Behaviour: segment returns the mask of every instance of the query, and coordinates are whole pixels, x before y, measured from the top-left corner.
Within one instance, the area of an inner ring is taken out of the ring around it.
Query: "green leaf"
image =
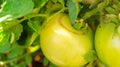
[[[8,56],[8,59],[11,59],[17,57],[18,56],[23,54],[21,53],[23,53],[25,49],[20,47],[13,47],[10,52]]]
[[[27,66],[25,61],[23,61],[19,63],[18,66],[19,67],[26,67]]]
[[[40,38],[39,37],[41,36],[37,36],[37,37],[33,43],[35,45],[39,45],[40,43]]]
[[[54,3],[50,1],[48,1],[48,3],[46,7],[47,7],[47,10],[44,12],[49,15],[58,11],[64,7],[59,3]],[[51,7],[52,7],[52,8],[51,9]]]
[[[10,33],[7,31],[1,31],[0,34],[0,46],[4,46],[7,42],[8,43],[10,37]]]
[[[18,65],[14,65],[14,67],[21,67]]]
[[[113,14],[106,14],[106,16],[104,17],[102,17],[101,21],[106,23],[113,22],[117,24],[119,23],[119,20],[117,15]]]
[[[58,0],[58,3],[59,1],[62,5],[63,7],[65,3],[64,0]]]
[[[3,0],[0,0],[0,6],[3,2]]]
[[[71,22],[71,24],[74,24],[79,12],[82,7],[82,6],[78,4],[79,3],[74,1],[74,0],[68,0],[67,3],[69,14]]]
[[[57,3],[58,0],[50,0],[54,3]]]
[[[0,55],[0,60],[2,60],[2,57]]]
[[[52,63],[50,63],[49,67],[58,67]]]
[[[21,24],[17,24],[19,25],[16,25],[9,29],[9,30],[11,33],[11,37],[10,41],[11,43],[17,40],[18,40],[21,35],[21,34],[23,31],[23,26]]]
[[[5,42],[4,45],[0,45],[0,53],[5,53],[10,51],[11,50],[11,46],[9,42]]]
[[[32,56],[31,55],[27,55],[25,58],[26,64],[30,64],[32,61]]]
[[[97,10],[99,9],[95,8],[94,9],[87,12],[85,14],[83,17],[84,20],[89,18],[94,15],[99,11]]]
[[[106,67],[106,65],[102,63],[98,58],[96,61],[96,67]]]
[[[97,7],[100,12],[104,11],[102,10],[111,2],[108,0],[104,0],[103,2],[99,3]]]
[[[43,62],[44,66],[47,66],[49,64],[49,60],[46,58],[44,58]]]
[[[4,0],[4,1],[1,7],[2,7],[0,10],[0,22],[5,21],[11,20],[22,17],[23,16],[27,14],[32,12],[34,6],[34,2],[33,4],[32,0]]]
[[[12,66],[16,67],[16,63],[18,62],[13,61],[15,62],[9,62],[9,65]]]
[[[84,57],[85,60],[89,62],[92,62],[96,60],[97,58],[94,50],[92,50],[88,52]]]
[[[42,7],[46,4],[48,0],[33,0],[33,2],[34,2],[36,7]]]
[[[115,15],[117,11],[115,11],[115,9],[111,7],[106,7],[106,11],[109,13],[114,13]]]
[[[40,26],[38,22],[40,21],[31,21],[27,23],[29,27],[35,31],[35,32],[39,33],[40,31]]]

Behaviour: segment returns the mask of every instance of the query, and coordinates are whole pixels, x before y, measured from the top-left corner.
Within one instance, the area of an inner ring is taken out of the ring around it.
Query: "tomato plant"
[[[119,43],[120,45],[119,38],[119,33],[120,25],[119,27],[120,17],[120,1],[118,0],[0,0],[0,67],[49,67],[66,66],[70,66],[97,67],[103,67],[107,66],[114,67],[119,67]]]

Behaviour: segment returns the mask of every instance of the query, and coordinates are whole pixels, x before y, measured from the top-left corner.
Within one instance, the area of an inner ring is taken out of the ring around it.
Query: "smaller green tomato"
[[[42,29],[40,34],[40,38],[41,48],[45,56],[53,63],[58,66],[63,67],[79,67],[83,66],[89,62],[85,59],[85,55],[90,51],[93,49],[93,35],[92,30],[88,27],[84,32],[80,30],[75,30],[70,23],[70,20],[67,14],[61,13],[59,14],[58,14],[54,16],[48,20],[47,19],[46,24]]]
[[[99,25],[96,31],[95,36],[95,47],[98,57],[102,63],[103,63],[108,67],[120,67],[120,62],[119,64],[120,60],[120,26],[113,23],[111,23],[107,22],[109,23],[104,23]]]

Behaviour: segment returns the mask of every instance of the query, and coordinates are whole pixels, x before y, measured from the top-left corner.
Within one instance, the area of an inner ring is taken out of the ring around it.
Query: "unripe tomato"
[[[103,63],[108,67],[120,67],[120,31],[119,33],[120,29],[120,26],[113,23],[104,23],[100,25],[99,25],[96,31],[95,38],[95,47],[98,57],[102,63]]]
[[[47,20],[45,25],[42,29],[40,34],[40,38],[41,48],[45,56],[53,63],[58,66],[67,67],[77,67],[85,65],[87,62],[84,57],[89,51],[93,49],[93,35],[91,29],[89,27],[85,30],[84,31],[79,30],[75,30],[70,23],[70,19],[69,19],[68,15],[67,15],[63,13],[60,13]]]

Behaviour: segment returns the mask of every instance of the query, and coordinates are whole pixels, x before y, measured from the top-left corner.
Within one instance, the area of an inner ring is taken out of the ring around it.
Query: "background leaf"
[[[46,58],[44,58],[43,62],[44,66],[47,66],[49,64],[49,60]]]
[[[67,3],[69,13],[70,19],[72,24],[75,24],[75,20],[77,17],[79,12],[82,7],[82,6],[79,5],[77,1],[76,3],[74,0],[68,0]]]
[[[22,17],[23,16],[31,12],[32,12],[34,6],[34,2],[33,4],[32,0],[4,0],[3,5],[2,3],[2,8],[0,10],[0,22],[7,20],[5,21],[10,20],[11,20]]]
[[[5,45],[5,44],[9,42],[10,34],[10,32],[6,31],[1,31],[0,34],[0,45],[1,47]]]
[[[33,0],[33,2],[34,2],[36,7],[41,7],[49,0]]]
[[[38,22],[40,21],[35,20],[37,21],[32,21],[28,22],[28,26],[36,32],[39,33],[40,31],[40,26]]]
[[[49,67],[58,67],[52,63],[50,63]]]
[[[32,62],[32,56],[31,55],[27,55],[25,58],[26,63],[29,64]]]
[[[14,42],[19,39],[20,36],[23,31],[23,28],[21,24],[17,24],[19,25],[16,25],[11,28],[10,27],[11,36],[11,40],[10,38],[11,43]]]
[[[64,0],[58,0],[64,7],[65,3]]]
[[[3,0],[0,0],[0,5],[3,3]],[[0,7],[0,8],[1,8],[2,7]]]
[[[85,60],[89,62],[92,62],[96,60],[97,58],[94,50],[92,50],[88,52],[84,57]]]
[[[11,59],[16,57],[20,55],[24,52],[24,48],[17,47],[13,47],[15,48],[12,48],[8,56],[8,59]]]
[[[5,42],[4,45],[0,45],[0,53],[6,53],[10,51],[11,50],[11,46],[9,42]]]

